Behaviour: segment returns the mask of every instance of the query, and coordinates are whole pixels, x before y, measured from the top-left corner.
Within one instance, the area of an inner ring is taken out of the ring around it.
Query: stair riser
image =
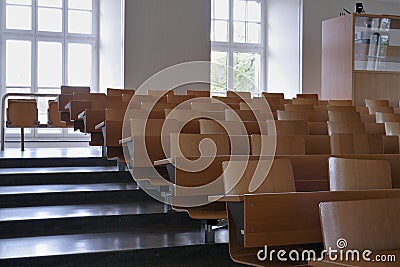
[[[1,159],[0,164],[0,168],[28,168],[49,167],[78,167],[101,166],[117,166],[116,161],[110,161],[105,158],[31,158],[27,159]]]

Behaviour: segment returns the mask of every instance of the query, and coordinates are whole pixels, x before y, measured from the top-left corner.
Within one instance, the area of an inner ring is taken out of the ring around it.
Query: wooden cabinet
[[[328,20],[323,22],[322,53],[322,99],[352,99],[355,105],[365,105],[364,99],[388,99],[393,106],[398,106],[400,98],[400,16],[361,14],[352,14]]]

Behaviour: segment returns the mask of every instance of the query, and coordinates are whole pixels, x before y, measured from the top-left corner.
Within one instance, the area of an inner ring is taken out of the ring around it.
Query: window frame
[[[92,68],[91,72],[92,76],[92,80],[90,85],[93,92],[99,92],[99,1],[92,0],[92,34],[68,33],[68,0],[62,0],[62,32],[38,31],[39,16],[39,8],[37,0],[32,0],[31,10],[32,14],[31,30],[6,29],[6,0],[3,0],[0,4],[0,30],[1,34],[0,43],[0,77],[0,95],[3,96],[6,92],[7,88],[22,88],[20,87],[7,87],[6,80],[6,71],[3,65],[6,61],[6,44],[7,40],[25,40],[31,42],[31,92],[37,93],[39,89],[53,89],[49,87],[39,87],[38,80],[38,42],[57,42],[62,44],[62,84],[68,85],[68,43],[81,43],[90,45],[92,48]],[[30,134],[26,134],[26,138],[45,138],[73,140],[87,140],[87,136],[80,134],[72,134],[68,133],[68,129],[63,129],[61,134],[38,133],[36,128]],[[13,138],[17,136],[16,134],[7,134],[7,136]]]
[[[234,90],[233,72],[232,68],[234,63],[234,53],[254,53],[260,55],[260,69],[259,78],[260,76],[259,85],[259,92],[253,92],[252,95],[259,95],[266,87],[266,81],[265,77],[266,71],[266,46],[267,42],[266,25],[266,0],[246,0],[251,1],[259,2],[261,5],[261,39],[259,44],[253,43],[238,43],[234,42],[234,4],[235,0],[229,0],[228,37],[228,42],[213,41],[211,37],[211,52],[226,52],[227,54],[228,67],[227,72],[227,86],[228,90]],[[213,15],[215,14],[211,14],[211,27],[214,20]],[[216,95],[222,94],[219,92],[210,92]],[[211,0],[211,4],[212,6],[214,1]],[[215,10],[215,7],[212,7],[212,10]],[[213,29],[210,31],[213,32]]]

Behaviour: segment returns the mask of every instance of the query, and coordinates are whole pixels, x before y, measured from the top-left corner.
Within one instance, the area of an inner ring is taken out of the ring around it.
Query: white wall
[[[211,6],[210,1],[206,0],[126,0],[125,11],[125,70],[125,88],[137,88],[145,81],[153,75],[166,68],[180,63],[184,63],[190,61],[209,61],[211,48],[210,41],[210,13]]]
[[[387,14],[400,15],[400,0],[394,0],[388,1],[370,0],[303,0],[303,56],[302,83],[302,88],[304,93],[321,93],[321,64],[322,42],[322,21],[338,16],[340,9],[344,7],[353,13],[356,2],[363,2],[366,12],[370,14]]]
[[[285,97],[290,98],[294,97],[300,92],[301,48],[301,33],[300,29],[301,9],[301,0],[267,0],[267,15],[267,49],[267,88],[268,92],[285,92]]]
[[[105,92],[107,88],[123,88],[123,64],[124,24],[123,20],[124,4],[124,0],[99,0],[99,33],[100,37],[99,46],[99,73],[100,91]]]

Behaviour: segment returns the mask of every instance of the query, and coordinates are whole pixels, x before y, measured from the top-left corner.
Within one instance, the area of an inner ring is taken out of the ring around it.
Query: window
[[[1,66],[6,66],[1,71],[2,94],[13,92],[18,93],[28,93],[59,94],[60,86],[64,84],[80,86],[90,86],[94,89],[98,88],[97,53],[98,42],[97,27],[97,7],[98,1],[92,0],[3,0],[1,4],[0,28],[1,36]],[[51,136],[56,137],[71,136],[67,130],[55,129],[34,129],[27,137],[46,137]],[[38,98],[39,120],[42,124],[47,124],[47,101],[53,98]],[[18,131],[8,130],[7,133],[17,133]]]
[[[225,93],[226,89],[236,91],[251,92],[257,95],[264,85],[264,78],[263,72],[265,68],[265,61],[264,57],[265,53],[264,22],[265,13],[264,0],[211,0],[211,36],[212,46],[211,61],[216,64],[212,66],[212,79],[211,92],[214,94],[221,94]]]

